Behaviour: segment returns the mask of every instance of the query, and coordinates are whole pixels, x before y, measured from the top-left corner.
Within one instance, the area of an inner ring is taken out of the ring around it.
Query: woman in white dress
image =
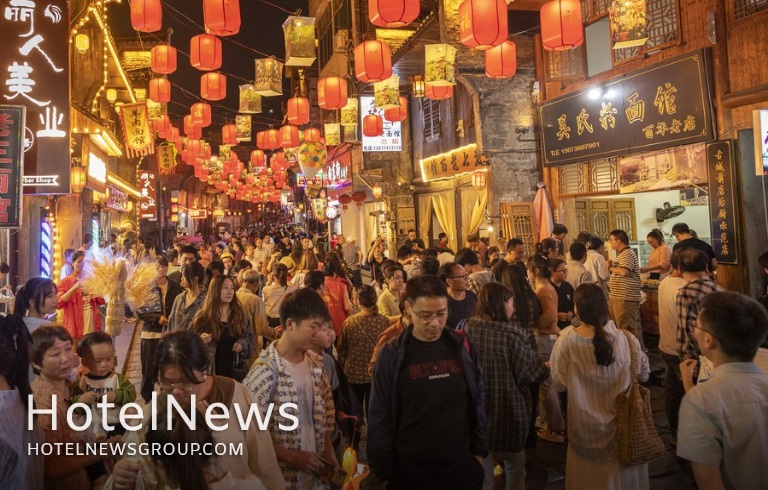
[[[631,380],[630,367],[630,348],[638,360],[638,373],[633,373],[641,381],[647,380],[650,372],[648,358],[642,351],[636,338],[622,334],[608,317],[607,302],[599,286],[594,284],[582,284],[574,293],[575,313],[582,323],[577,327],[569,326],[561,332],[551,355],[551,371],[558,388],[568,390],[568,406],[567,421],[569,441],[566,464],[566,489],[640,490],[649,488],[647,464],[623,466],[618,462],[617,413],[616,397],[628,388]]]

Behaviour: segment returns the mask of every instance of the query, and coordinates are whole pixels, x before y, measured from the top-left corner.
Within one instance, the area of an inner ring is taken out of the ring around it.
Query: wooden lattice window
[[[646,15],[648,40],[643,46],[612,50],[613,60],[614,65],[627,61],[641,55],[656,51],[666,46],[678,43],[680,38],[679,13],[678,0],[646,0]]]
[[[439,101],[430,99],[425,97],[422,101],[423,118],[424,138],[426,140],[433,140],[440,137],[440,106]]]
[[[619,183],[618,158],[611,158],[606,159],[593,161],[588,163],[588,178],[586,179],[588,183],[588,192],[593,193],[619,191]]]
[[[582,10],[582,19],[585,23],[589,23],[603,16],[608,14],[612,0],[582,0],[581,4]]]
[[[628,234],[630,241],[636,241],[636,220],[634,199],[586,199],[575,201],[575,220],[577,227],[580,231],[587,231],[606,241],[611,231],[615,229],[622,229]]]
[[[500,203],[501,223],[501,236],[513,238],[518,237],[524,242],[527,253],[533,253],[534,249],[534,228],[533,207],[532,203]]]
[[[548,81],[561,81],[583,78],[587,75],[585,67],[586,63],[586,52],[583,45],[575,49],[560,51],[546,51],[547,69],[547,77]]]
[[[572,164],[558,167],[559,195],[576,195],[585,193],[585,189],[584,168],[583,164]]]
[[[737,20],[749,17],[761,11],[768,9],[768,0],[734,0],[733,4],[734,14],[734,19]]]

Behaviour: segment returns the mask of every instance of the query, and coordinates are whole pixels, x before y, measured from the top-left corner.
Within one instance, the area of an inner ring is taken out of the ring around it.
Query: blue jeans
[[[565,429],[565,424],[562,413],[558,393],[553,379],[550,375],[540,384],[539,393],[539,417],[547,424],[549,429],[554,432],[563,432]],[[536,339],[538,350],[537,355],[542,362],[548,362],[555,343],[557,339],[557,335],[553,334],[536,334]]]

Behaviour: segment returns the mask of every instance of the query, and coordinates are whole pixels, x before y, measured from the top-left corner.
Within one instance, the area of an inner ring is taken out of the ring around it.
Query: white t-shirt
[[[658,288],[658,294],[659,330],[660,336],[658,348],[662,352],[672,355],[678,355],[678,347],[676,338],[678,323],[678,311],[675,302],[677,293],[687,282],[681,277],[674,277],[668,276],[661,281]]]
[[[308,357],[304,356],[304,360],[296,364],[290,362],[283,358],[286,373],[293,379],[293,386],[298,399],[298,409],[301,451],[316,452],[316,445],[313,418],[313,380]],[[317,476],[312,473],[300,471],[300,478],[302,482],[302,487],[309,489],[315,488],[317,481]]]

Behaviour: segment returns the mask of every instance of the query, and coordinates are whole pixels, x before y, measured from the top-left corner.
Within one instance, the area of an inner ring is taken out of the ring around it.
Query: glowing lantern
[[[106,92],[106,99],[111,103],[115,103],[115,102],[117,98],[117,91],[113,88],[109,88]]]
[[[356,191],[351,195],[351,199],[355,201],[358,207],[361,207],[363,202],[367,199],[367,196],[365,192],[361,191]]]
[[[369,19],[372,24],[379,27],[392,28],[402,27],[409,24],[418,17],[420,10],[420,4],[419,0],[369,0]]]
[[[296,125],[306,124],[309,120],[309,100],[304,97],[294,97],[287,100],[287,119],[289,123]]]
[[[375,137],[380,136],[383,132],[383,117],[373,114],[368,114],[363,120],[363,132],[366,137]]]
[[[383,191],[381,185],[377,184],[372,187],[372,194],[374,198],[374,199],[378,200],[382,197]]]
[[[239,85],[239,112],[249,114],[262,112],[262,102],[261,97],[255,90],[255,86],[251,84]]]
[[[265,165],[266,160],[266,156],[263,150],[257,149],[251,152],[251,157],[250,162],[252,167],[261,167]]]
[[[316,58],[315,19],[311,17],[305,17],[289,16],[282,26],[284,31],[286,59],[285,66],[299,66],[306,67],[311,66]]]
[[[224,99],[226,96],[226,76],[218,72],[209,72],[211,73],[206,73],[201,76],[201,97],[207,100],[216,101]]]
[[[507,78],[516,74],[516,46],[514,42],[510,41],[505,41],[504,43],[485,52],[485,69],[486,75],[490,78]]]
[[[394,122],[399,122],[403,121],[407,118],[408,112],[408,108],[407,99],[401,95],[399,99],[400,104],[399,107],[388,109],[384,112],[384,118],[389,121]]]
[[[280,128],[280,146],[283,148],[293,148],[299,146],[299,130],[297,126],[291,125],[285,125]]]
[[[345,127],[354,127],[357,125],[358,109],[358,99],[353,97],[352,98],[348,98],[347,103],[341,110],[341,120],[340,124]]]
[[[166,133],[171,129],[170,119],[168,115],[162,115],[158,118],[155,118],[150,121],[153,130],[159,133]]]
[[[309,128],[304,130],[304,138],[305,142],[310,141],[320,141],[322,135],[321,134],[320,130],[316,128]]]
[[[327,154],[325,145],[318,141],[306,141],[300,146],[299,153],[299,164],[302,172],[307,180],[311,179],[322,169],[326,162]]]
[[[188,139],[186,144],[185,151],[190,155],[194,156],[198,155],[203,152],[204,146],[204,142],[199,139]]]
[[[434,100],[442,100],[450,98],[453,96],[453,88],[451,85],[445,86],[437,86],[427,83],[426,85],[425,94],[429,99]]]
[[[86,34],[80,33],[75,36],[75,46],[78,53],[83,54],[89,50],[90,46],[90,37]]]
[[[423,75],[414,75],[412,81],[412,94],[414,98],[423,98],[425,95],[425,83]]]
[[[392,74],[391,51],[390,47],[384,42],[376,40],[368,40],[355,47],[354,51],[355,69],[355,73],[358,80],[368,83],[381,81],[389,78]]]
[[[85,187],[87,179],[86,169],[83,166],[76,165],[71,168],[71,177],[70,186],[71,192],[76,194],[82,192]]]
[[[200,102],[192,105],[191,109],[192,121],[193,123],[202,127],[208,127],[211,123],[212,119],[211,114],[211,107],[208,103]]]
[[[346,194],[342,194],[338,196],[338,200],[341,205],[342,203],[342,210],[346,210],[348,205],[352,200],[351,196]]]
[[[164,44],[162,45],[157,45],[151,49],[151,68],[153,72],[160,74],[171,74],[175,72],[177,68],[177,49],[169,45]]]
[[[264,150],[270,149],[267,147],[266,138],[266,131],[258,131],[256,134],[256,144],[257,148]]]
[[[255,74],[254,91],[258,94],[264,96],[277,96],[282,95],[282,81],[283,63],[273,58],[255,59]]]
[[[273,149],[271,150],[277,149],[281,147],[280,132],[276,129],[270,129],[266,131],[266,142],[268,149]]]
[[[195,133],[199,130],[201,133],[202,129],[202,125],[196,125],[193,120],[191,114],[188,115],[184,116],[183,122],[184,132],[187,137],[192,138]]]
[[[558,51],[573,49],[583,44],[583,30],[580,0],[553,0],[541,7],[540,16],[542,45],[545,49]]]
[[[476,189],[481,189],[486,187],[486,171],[477,171],[472,174],[472,187]]]
[[[166,103],[170,101],[171,97],[171,85],[169,80],[165,78],[152,78],[149,82],[149,99],[158,103]]]
[[[499,45],[507,39],[508,35],[507,5],[504,0],[466,0],[458,7],[460,40],[466,47],[481,50],[486,50]]]
[[[270,162],[270,169],[274,172],[284,169],[290,166],[286,162],[285,155],[283,151],[279,151],[274,153],[271,157]]]
[[[442,86],[455,84],[455,70],[456,48],[448,44],[434,44],[425,46],[425,83],[429,84]]]
[[[133,29],[143,32],[155,32],[161,29],[162,25],[162,9],[161,0],[133,0],[130,5],[131,13],[131,22]]]
[[[222,126],[222,143],[225,145],[237,145],[238,142],[236,132],[237,134],[237,126],[233,124],[229,124]]]
[[[317,88],[318,92],[318,104],[322,109],[331,110],[335,110],[342,109],[347,103],[347,83],[345,79],[341,77],[334,77],[326,77],[319,80]]]
[[[241,20],[239,0],[203,0],[204,18],[204,24],[207,32],[220,36],[230,36],[238,33],[241,25]]]
[[[180,131],[178,127],[172,126],[166,132],[166,140],[174,143],[178,148],[181,142]]]
[[[222,41],[212,34],[200,34],[191,38],[190,43],[190,62],[192,66],[202,71],[209,71],[219,69],[222,64]]]

